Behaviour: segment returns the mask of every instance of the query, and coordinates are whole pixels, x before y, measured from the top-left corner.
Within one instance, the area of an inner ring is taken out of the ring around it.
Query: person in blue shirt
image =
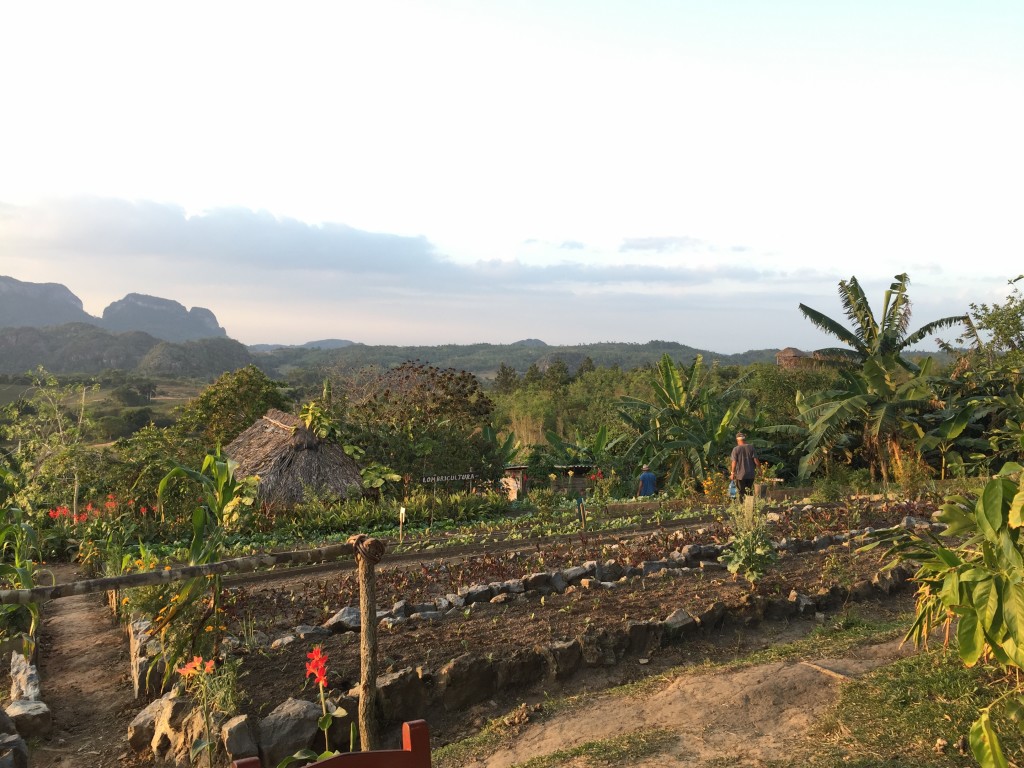
[[[656,492],[656,475],[650,471],[649,465],[644,464],[642,468],[642,472],[639,478],[636,496],[653,496]]]

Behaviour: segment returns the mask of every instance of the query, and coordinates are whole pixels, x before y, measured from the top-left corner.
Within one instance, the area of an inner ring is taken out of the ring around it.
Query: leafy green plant
[[[888,553],[893,557],[892,565],[917,562],[917,616],[906,638],[924,646],[934,627],[944,623],[948,637],[954,618],[958,619],[956,633],[959,656],[967,667],[990,660],[1004,668],[1017,671],[1024,667],[1024,556],[1021,530],[1024,525],[1024,487],[1011,477],[1024,471],[1020,464],[1008,463],[975,500],[962,496],[949,496],[938,518],[948,526],[942,535],[947,539],[967,537],[957,546],[946,546],[932,533],[906,533],[893,528],[880,538],[893,541]],[[983,768],[1006,768],[1008,764],[993,722],[996,712],[1003,712],[1024,728],[1024,688],[1019,684],[981,710],[970,731],[970,747],[975,758]]]
[[[9,507],[5,513],[6,519],[0,528],[0,582],[4,582],[16,589],[30,589],[36,586],[37,567],[36,562],[39,552],[39,539],[36,529],[26,520],[23,511],[16,507]],[[34,651],[37,633],[41,616],[38,603],[31,602],[19,605],[7,604],[0,606],[0,624],[11,636],[22,635],[24,642],[24,654],[29,657]]]
[[[719,559],[725,563],[730,573],[743,576],[753,587],[779,559],[767,529],[766,520],[754,505],[740,504],[730,508],[730,516],[735,537],[725,547]]]
[[[218,741],[214,727],[214,717],[218,714],[229,716],[237,710],[237,694],[238,660],[230,659],[218,667],[214,660],[205,660],[200,656],[195,656],[191,661],[176,671],[183,678],[186,691],[200,708],[204,723],[204,736],[193,743],[190,747],[190,758],[194,763],[202,752],[208,752],[208,765],[213,765],[218,746]]]
[[[215,562],[221,559],[228,527],[240,525],[241,511],[252,506],[255,496],[256,484],[254,478],[236,479],[232,463],[218,451],[206,456],[200,472],[177,464],[161,481],[158,492],[158,501],[169,482],[178,477],[185,477],[199,484],[201,491],[201,502],[192,512],[192,536],[188,551],[188,561],[191,566]],[[155,629],[160,632],[163,659],[165,664],[164,681],[168,682],[172,671],[180,660],[201,650],[211,656],[216,651],[222,630],[221,576],[215,575],[210,577],[196,577],[186,580],[169,595],[167,602],[153,619]]]

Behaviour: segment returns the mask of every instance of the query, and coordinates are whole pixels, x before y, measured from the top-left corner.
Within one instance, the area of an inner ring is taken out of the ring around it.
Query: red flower
[[[326,664],[328,659],[328,655],[322,651],[321,646],[317,645],[313,649],[307,656],[311,661],[307,662],[306,667],[306,677],[313,677],[318,686],[324,687],[327,683],[326,670]]]

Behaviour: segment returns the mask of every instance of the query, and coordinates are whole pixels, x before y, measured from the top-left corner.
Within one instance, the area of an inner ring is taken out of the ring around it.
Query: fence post
[[[348,540],[353,547],[358,567],[358,576],[360,588],[360,609],[361,639],[360,648],[361,674],[359,690],[358,719],[360,734],[360,751],[371,751],[379,748],[379,741],[376,712],[377,646],[376,594],[375,583],[375,565],[383,558],[385,547],[383,541],[357,533]]]

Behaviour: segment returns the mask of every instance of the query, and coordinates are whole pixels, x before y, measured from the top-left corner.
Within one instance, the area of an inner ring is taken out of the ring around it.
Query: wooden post
[[[360,607],[361,639],[360,648],[361,674],[359,690],[358,716],[361,751],[371,751],[380,748],[376,714],[377,644],[376,594],[374,566],[383,558],[385,545],[382,541],[358,534],[352,536],[348,541],[354,549],[358,567],[358,576],[360,588]]]

